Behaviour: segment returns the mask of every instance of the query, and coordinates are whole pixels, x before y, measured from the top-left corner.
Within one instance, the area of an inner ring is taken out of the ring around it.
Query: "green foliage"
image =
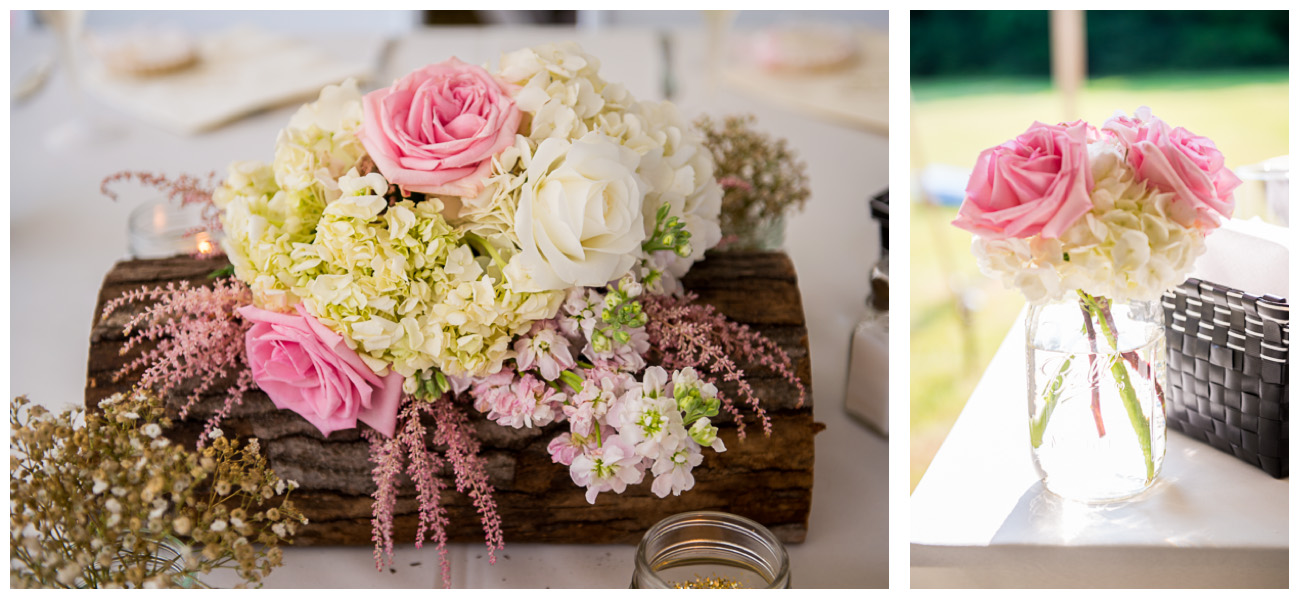
[[[1249,68],[1288,66],[1288,15],[1286,11],[1088,11],[1085,16],[1087,44],[1087,72],[1091,77],[1177,71],[1197,72]],[[1050,28],[1048,11],[912,11],[911,16],[911,54],[912,76],[917,79],[948,77],[1050,77]]]

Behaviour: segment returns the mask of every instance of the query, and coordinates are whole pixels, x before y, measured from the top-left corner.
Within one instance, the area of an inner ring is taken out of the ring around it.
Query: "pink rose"
[[[1069,124],[1047,125],[1036,122],[1024,133],[1012,140],[981,153],[966,190],[966,195],[954,225],[981,236],[995,239],[1031,237],[1037,235],[1054,240],[1093,207],[1090,196],[1093,180],[1086,143],[1097,137],[1097,132],[1082,121]]]
[[[1128,162],[1134,169],[1138,178],[1146,181],[1161,191],[1174,193],[1172,217],[1183,226],[1195,226],[1204,231],[1218,227],[1221,218],[1230,218],[1234,208],[1233,191],[1242,181],[1225,167],[1223,156],[1211,140],[1196,135],[1181,127],[1171,130],[1168,124],[1153,116],[1147,107],[1138,108],[1135,117],[1117,116],[1104,123],[1103,129],[1114,134],[1126,148]]]
[[[403,376],[395,371],[380,379],[346,344],[341,336],[320,323],[299,304],[296,308],[298,315],[283,314],[248,306],[239,309],[240,314],[254,324],[246,336],[248,362],[256,383],[271,399],[277,408],[292,410],[314,425],[327,437],[332,431],[355,428],[359,419],[390,438],[393,434],[402,390]]]
[[[467,197],[476,196],[482,189],[494,155],[513,143],[522,115],[504,85],[483,69],[453,58],[442,63],[426,66],[407,75],[389,88],[373,91],[363,97],[364,115],[359,138],[383,177],[407,191]]]

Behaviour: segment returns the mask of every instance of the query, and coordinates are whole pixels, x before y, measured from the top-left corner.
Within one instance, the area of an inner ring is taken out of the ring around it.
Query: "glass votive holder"
[[[128,218],[128,249],[132,258],[139,259],[166,258],[181,255],[211,256],[221,251],[219,233],[208,231],[204,205],[194,204],[184,206],[161,199],[143,203],[132,211]]]
[[[698,511],[678,514],[662,520],[649,529],[638,546],[631,586],[635,589],[658,589],[673,588],[696,589],[710,588],[739,589],[785,589],[790,587],[789,559],[785,548],[770,530],[758,523],[746,518],[723,512]]]

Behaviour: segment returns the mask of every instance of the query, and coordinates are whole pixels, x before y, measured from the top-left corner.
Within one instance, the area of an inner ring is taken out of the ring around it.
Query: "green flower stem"
[[[473,248],[484,254],[488,255],[504,274],[507,264],[493,246],[485,238],[473,233],[467,232],[463,234],[463,239]]]
[[[560,379],[566,384],[573,389],[575,393],[581,393],[584,379],[571,371],[565,370],[560,373]]]
[[[1119,386],[1121,395],[1125,408],[1143,451],[1148,482],[1154,479],[1155,474],[1149,423],[1142,411],[1136,392],[1124,363],[1117,355],[1120,351],[1116,332],[1107,319],[1108,308],[1103,308],[1095,298],[1080,290],[1078,292],[1091,313],[1097,317],[1100,330],[1117,354],[1111,362],[1110,369]]]
[[[1054,379],[1047,389],[1047,395],[1043,408],[1037,417],[1031,423],[1031,443],[1034,448],[1040,447],[1049,418],[1059,402],[1061,392],[1064,385],[1064,376],[1070,366],[1072,358],[1067,358],[1060,366]]]

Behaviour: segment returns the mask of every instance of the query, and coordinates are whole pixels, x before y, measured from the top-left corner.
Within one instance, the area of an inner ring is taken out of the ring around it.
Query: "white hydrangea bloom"
[[[646,198],[642,205],[647,236],[653,232],[656,213],[664,203],[670,206],[669,215],[681,218],[691,235],[691,254],[687,257],[670,256],[670,271],[677,276],[684,275],[693,263],[703,258],[705,251],[717,245],[722,236],[719,221],[723,191],[715,179],[712,154],[703,147],[703,136],[692,128],[682,117],[674,104],[666,102],[638,102],[618,126],[608,128],[608,135],[621,135],[626,144],[643,155],[638,173],[648,184]]]
[[[535,140],[554,137],[576,140],[599,128],[596,118],[604,112],[626,111],[633,99],[623,86],[606,82],[598,75],[599,60],[585,53],[576,42],[555,43],[520,50],[502,55],[499,74],[502,79],[521,88],[514,96],[519,109],[531,115],[529,130],[520,132]]]

